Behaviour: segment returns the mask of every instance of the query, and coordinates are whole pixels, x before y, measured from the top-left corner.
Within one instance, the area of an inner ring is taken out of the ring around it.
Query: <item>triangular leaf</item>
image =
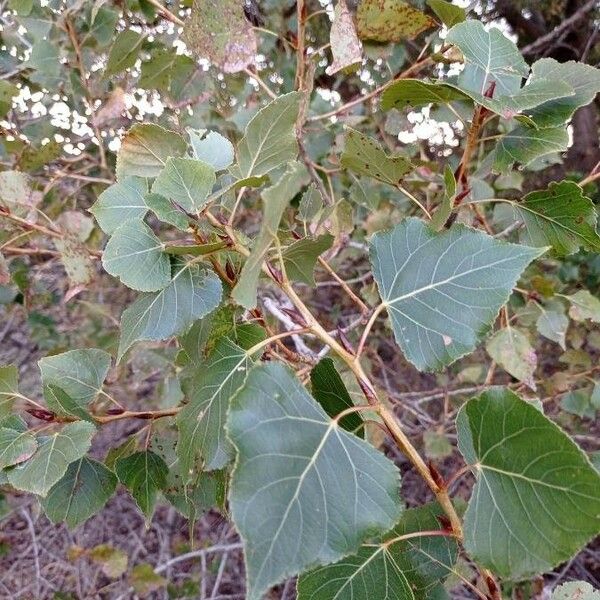
[[[105,270],[112,275],[119,278],[123,284],[135,290],[148,292],[157,291],[166,287],[171,279],[171,269],[168,255],[163,252],[163,244],[154,234],[148,225],[141,221],[129,221],[120,226],[113,234],[109,240],[103,252],[102,261]]]
[[[147,518],[151,517],[155,507],[158,491],[164,488],[167,482],[168,468],[163,459],[154,453],[148,450],[133,453],[117,460],[115,464],[115,470],[120,482],[129,490],[139,508]]]
[[[2,469],[23,462],[32,456],[37,448],[37,443],[35,438],[27,431],[20,431],[4,426],[0,427],[0,469]]]
[[[298,150],[295,132],[295,126],[299,110],[302,95],[298,92],[293,92],[277,98],[264,107],[251,119],[246,128],[244,136],[238,146],[238,165],[233,171],[238,178],[260,177],[269,173],[274,169],[296,158]]]
[[[551,58],[543,58],[533,63],[530,81],[541,81],[562,82],[571,86],[575,92],[574,96],[564,97],[546,102],[532,111],[531,115],[537,125],[541,127],[553,127],[566,123],[578,108],[586,105],[593,101],[596,95],[600,90],[600,70],[590,65],[573,61],[560,63]]]
[[[298,240],[289,246],[282,254],[287,275],[293,281],[301,281],[311,286],[315,286],[314,273],[315,265],[320,255],[332,246],[334,239],[330,234],[325,234],[314,238],[308,237]]]
[[[206,202],[207,197],[216,182],[215,170],[212,166],[200,160],[188,158],[175,158],[171,157],[166,160],[165,166],[157,176],[152,186],[152,192],[163,196],[175,202],[188,212],[197,212]]]
[[[90,403],[98,394],[107,375],[111,362],[111,356],[106,352],[99,349],[79,349],[42,358],[38,363],[40,369],[43,385],[56,385],[63,390],[80,406],[84,406]]]
[[[219,279],[214,273],[194,264],[189,263],[177,266],[170,284],[160,292],[143,294],[129,307],[124,311],[121,320],[121,332],[117,360],[120,361],[123,355],[132,344],[139,340],[164,340],[184,332],[194,321],[203,317],[214,310],[221,303],[222,287]]]
[[[238,452],[238,458],[232,478],[229,498],[233,519],[244,542],[248,582],[247,600],[259,600],[270,586],[309,568],[334,561],[356,551],[365,537],[386,530],[396,522],[401,510],[398,494],[399,473],[391,462],[368,444],[339,427],[312,398],[290,370],[277,362],[252,369],[244,386],[233,401],[228,418],[228,432]]]
[[[563,152],[567,150],[569,142],[568,130],[564,127],[540,129],[535,129],[519,125],[515,128],[500,138],[494,152],[494,171],[501,173],[509,171],[515,161],[525,167],[537,159],[550,154]]]
[[[77,461],[70,464],[65,474],[50,490],[41,504],[44,511],[50,520],[55,523],[66,522],[69,528],[73,528],[84,522],[102,508],[115,491],[118,479],[115,474],[102,464],[85,456]]]
[[[147,192],[147,184],[145,180],[137,177],[125,177],[120,181],[110,186],[99,195],[97,200],[90,209],[102,230],[109,235],[125,222],[131,220],[142,220],[148,211],[143,195]]]
[[[208,359],[196,369],[195,374],[185,389],[189,389],[189,402],[177,415],[177,424],[180,436],[177,448],[182,473],[189,477],[202,468],[206,470],[220,469],[230,461],[233,455],[231,444],[226,437],[224,428],[229,403],[246,379],[251,362],[245,351],[225,337],[219,341]]]
[[[507,389],[493,389],[466,403],[457,416],[457,425],[459,449],[476,474],[477,481],[465,515],[464,525],[466,550],[472,558],[501,576],[519,579],[549,570],[573,555],[597,533],[600,527],[600,475],[592,466],[587,457],[572,440],[533,405],[523,400]]]
[[[133,125],[122,139],[120,148],[117,155],[116,175],[119,181],[128,176],[149,177],[156,177],[164,167],[168,158],[182,156],[187,146],[184,139],[178,134],[155,124],[146,123]]]
[[[419,508],[407,510],[402,516],[399,523],[377,543],[362,545],[358,554],[343,559],[337,563],[320,568],[301,576],[298,583],[298,600],[371,600],[378,599],[419,600],[423,598],[433,598],[433,592],[438,589],[445,578],[452,570],[458,554],[457,541],[445,536],[416,536],[405,540],[397,539],[402,536],[422,532],[435,531],[441,528],[437,517],[443,514],[438,505],[426,505]]]
[[[409,360],[420,370],[435,370],[449,364],[474,349],[478,342],[489,330],[500,308],[507,300],[512,288],[527,265],[544,251],[499,241],[483,233],[459,225],[440,233],[435,232],[419,219],[409,218],[390,231],[375,234],[369,243],[374,276],[382,299],[390,315],[396,340]]]
[[[493,27],[486,31],[481,21],[469,20],[458,24],[451,28],[446,37],[446,42],[457,46],[463,54],[465,61],[465,67],[458,79],[458,87],[484,95],[490,90],[492,85],[496,86],[494,95],[512,95],[521,89],[521,80],[529,74],[529,68],[515,44],[498,29]]]
[[[9,483],[17,489],[40,495],[45,496],[51,488],[65,473],[70,463],[74,462],[85,455],[91,446],[91,441],[96,429],[93,425],[87,422],[81,421],[65,425],[62,429],[46,437],[38,437],[38,448],[31,458],[11,469],[7,473]]]
[[[520,203],[514,203],[513,207],[525,225],[524,241],[533,246],[551,246],[558,255],[571,254],[578,251],[580,247],[596,252],[600,252],[600,237],[596,231],[597,215],[591,199],[583,195],[582,188],[572,181],[563,181],[558,183],[552,182],[546,190],[535,191],[526,195]]]
[[[377,141],[347,126],[346,130],[344,150],[340,160],[342,166],[362,175],[367,175],[395,187],[402,183],[402,179],[412,168],[410,161],[402,156],[388,156]]]

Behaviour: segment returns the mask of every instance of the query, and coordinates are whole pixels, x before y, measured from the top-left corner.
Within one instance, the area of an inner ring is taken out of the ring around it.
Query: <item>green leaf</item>
[[[523,167],[527,167],[535,160],[550,154],[563,152],[568,149],[569,139],[568,133],[565,127],[561,127],[541,129],[534,129],[520,125],[500,138],[494,151],[494,171],[501,173],[508,171],[515,162],[520,163]]]
[[[387,599],[410,600],[425,598],[432,599],[441,587],[441,582],[452,570],[458,554],[457,543],[449,537],[415,536],[403,541],[396,538],[424,531],[439,530],[440,526],[437,517],[443,514],[439,506],[431,504],[405,511],[396,527],[376,543],[363,545],[357,554],[343,559],[335,564],[325,566],[300,576],[298,583],[298,600],[362,600]]]
[[[522,202],[513,204],[514,209],[525,225],[525,241],[532,246],[551,246],[557,254],[562,256],[577,252],[580,247],[596,252],[600,252],[600,237],[596,231],[597,221],[597,214],[591,199],[585,196],[580,186],[573,182],[567,180],[557,183],[552,181],[546,190],[535,191],[526,195]]]
[[[203,161],[213,167],[215,171],[220,171],[225,169],[233,163],[235,157],[234,148],[231,142],[226,138],[217,132],[211,131],[204,136],[204,131],[195,131],[188,128],[188,133],[194,157],[198,160]]]
[[[340,160],[342,166],[362,175],[367,175],[395,187],[402,182],[403,177],[413,168],[408,159],[400,156],[388,156],[377,141],[347,126],[346,130],[344,151]]]
[[[9,482],[14,488],[39,495],[44,497],[56,482],[62,478],[70,464],[84,456],[91,446],[91,441],[96,429],[91,423],[81,421],[66,425],[60,430],[46,437],[38,437],[38,448],[31,458],[13,468],[7,472]]]
[[[102,256],[102,263],[105,270],[110,274],[120,279],[123,284],[135,290],[149,292],[161,290],[167,286],[171,280],[170,260],[167,254],[163,252],[163,244],[154,234],[148,225],[141,221],[129,221],[117,228],[107,243]]]
[[[590,65],[573,61],[560,63],[551,58],[543,58],[533,63],[530,82],[540,81],[559,82],[565,83],[572,87],[575,93],[573,96],[554,99],[544,103],[536,108],[530,113],[536,124],[540,127],[552,127],[564,124],[569,120],[577,109],[592,102],[600,89],[600,70]]]
[[[286,248],[282,254],[287,275],[291,280],[303,282],[310,286],[315,286],[314,273],[315,265],[320,255],[331,247],[334,239],[330,234],[325,234],[314,238],[308,237],[298,240]]]
[[[459,448],[468,464],[472,465],[477,479],[464,519],[465,548],[471,558],[503,577],[519,579],[550,570],[573,555],[597,533],[600,526],[600,475],[592,466],[587,457],[572,440],[533,405],[521,399],[509,390],[497,388],[488,391],[466,403],[461,409],[457,418],[457,427]]]
[[[564,314],[564,310],[551,309],[547,310],[541,307],[541,313],[536,322],[537,331],[549,340],[557,342],[564,351],[566,348],[566,334],[569,323],[568,317]]]
[[[238,178],[260,177],[269,173],[274,169],[296,158],[298,149],[295,131],[295,126],[302,96],[299,92],[292,92],[277,98],[257,112],[247,125],[244,136],[238,146],[238,166],[233,171]]]
[[[57,386],[63,390],[80,406],[85,406],[95,399],[101,389],[111,364],[111,357],[107,352],[97,349],[78,349],[40,359],[38,363],[40,370],[43,384],[47,386],[51,384]]]
[[[407,106],[416,107],[432,103],[439,104],[446,104],[458,100],[470,99],[484,106],[489,110],[507,119],[512,118],[527,110],[539,105],[549,100],[574,95],[573,89],[567,83],[552,81],[536,81],[524,87],[509,95],[500,95],[490,98],[476,91],[470,90],[464,90],[457,86],[441,83],[430,83],[412,79],[404,79],[395,82],[383,91],[381,107],[385,110],[393,108],[401,109]]]
[[[397,42],[416,37],[422,32],[432,27],[435,23],[431,17],[402,0],[361,0],[356,15],[358,36],[362,39],[374,40],[380,42]]]
[[[15,397],[19,396],[18,385],[18,370],[16,366],[12,365],[0,366],[0,420],[2,420],[10,415],[11,413]]]
[[[227,476],[226,471],[217,471],[209,472],[197,471],[191,479],[182,469],[176,453],[177,443],[177,437],[165,435],[161,437],[154,437],[151,442],[150,449],[161,457],[169,468],[169,472],[163,493],[166,499],[185,517],[190,521],[190,527],[193,527],[195,520],[205,511],[214,507],[222,507],[225,499],[225,491]]]
[[[236,0],[221,0],[217,3],[213,0],[193,0],[191,16],[186,19],[183,32],[183,39],[190,50],[200,58],[208,59],[226,73],[237,73],[255,62],[257,51],[257,44],[253,29],[244,14],[244,6]]]
[[[0,429],[0,470],[22,462],[28,459],[33,455],[37,448],[37,440],[27,431],[19,431],[8,427],[2,426]]]
[[[105,78],[115,75],[134,65],[136,61],[145,36],[131,29],[127,29],[118,33],[110,50],[106,67],[103,74]]]
[[[476,92],[483,96],[490,90],[490,85],[495,84],[495,96],[511,96],[521,89],[521,80],[529,74],[529,68],[515,44],[498,29],[493,27],[486,31],[481,21],[469,20],[458,24],[451,28],[446,37],[446,42],[457,46],[463,54],[465,62],[465,67],[458,78],[458,87],[464,90]]]
[[[4,117],[9,111],[12,107],[12,98],[19,94],[19,88],[16,86],[5,80],[0,80],[0,117]]]
[[[317,216],[323,207],[323,198],[320,192],[314,183],[311,183],[310,185],[303,195],[300,201],[298,211],[298,215],[301,220],[305,222],[309,222]]]
[[[133,436],[129,437],[122,443],[109,449],[104,460],[104,463],[110,471],[114,471],[115,464],[118,459],[124,457],[131,455],[137,449],[137,441],[134,434]]]
[[[527,265],[534,259],[542,254],[542,250],[506,243],[480,232],[458,225],[437,234],[418,218],[405,219],[391,231],[376,234],[371,238],[370,253],[373,272],[382,299],[390,315],[396,340],[409,361],[420,370],[435,370],[447,365],[473,350],[479,341],[489,330],[501,306],[506,302],[515,283]]]
[[[571,304],[569,315],[577,321],[583,321],[588,319],[595,323],[600,323],[600,299],[594,296],[587,290],[580,290],[573,294],[566,297]]]
[[[143,294],[129,307],[124,311],[121,320],[121,332],[117,360],[120,361],[127,349],[135,342],[141,340],[164,340],[183,333],[196,320],[203,317],[214,310],[221,303],[222,287],[219,279],[213,272],[191,263],[176,266],[171,283],[160,292]]]
[[[334,418],[343,411],[354,406],[353,402],[331,358],[322,358],[312,370],[310,375],[312,394],[316,400],[330,417]],[[339,426],[348,431],[355,433],[360,437],[364,438],[363,420],[359,412],[355,412],[347,415],[339,420]]]
[[[389,85],[384,91],[381,97],[381,109],[388,110],[395,108],[401,110],[408,106],[417,107],[429,104],[446,104],[456,100],[460,100],[465,98],[465,94],[459,90],[452,86],[438,83],[431,83],[416,79],[401,79]]]
[[[536,388],[533,377],[537,364],[537,356],[526,334],[520,330],[513,327],[507,327],[498,331],[486,341],[486,349],[491,358],[511,375],[520,381],[525,382],[532,390]]]
[[[233,473],[229,497],[234,522],[244,541],[248,583],[247,600],[260,600],[269,587],[308,568],[337,560],[356,551],[364,538],[390,528],[396,522],[401,510],[398,493],[399,473],[390,461],[364,441],[340,428],[313,399],[289,369],[278,363],[271,363],[252,369],[245,385],[232,402],[228,419],[228,433],[238,452],[238,459]]]
[[[439,231],[442,229],[448,220],[452,212],[456,195],[457,186],[453,171],[447,164],[444,171],[444,191],[442,200],[432,217],[431,222],[431,226],[434,230]]]
[[[466,13],[465,9],[454,4],[450,1],[444,0],[427,0],[427,3],[442,22],[445,25],[449,28],[457,24],[466,20]]]
[[[178,134],[155,124],[146,123],[133,125],[121,140],[121,146],[117,154],[116,175],[118,180],[131,176],[145,177],[149,178],[156,177],[164,167],[169,157],[179,157],[185,153],[187,145],[184,139]]]
[[[581,581],[572,581],[556,587],[552,595],[551,600],[600,600],[600,591],[595,590],[589,582]]]
[[[335,6],[333,20],[330,31],[330,43],[333,60],[329,67],[325,70],[328,75],[332,75],[340,71],[361,63],[362,61],[362,45],[357,35],[352,14],[349,10],[345,0],[338,0]]]
[[[143,62],[141,66],[141,71],[139,83],[140,87],[146,90],[150,90],[155,89],[165,93],[169,91],[174,64],[177,62],[177,56],[173,50],[160,50],[151,56],[150,60]]]
[[[130,220],[142,220],[147,212],[147,206],[144,197],[147,191],[147,184],[144,179],[128,176],[104,190],[90,209],[100,227],[106,234],[111,235],[123,223]]]
[[[152,185],[152,192],[159,194],[175,202],[187,211],[193,213],[199,211],[204,205],[208,196],[216,182],[215,170],[212,166],[200,160],[185,158],[168,158],[164,168],[159,174]]]
[[[44,387],[44,396],[49,410],[60,416],[72,417],[93,423],[95,422],[89,412],[82,407],[82,404],[72,398],[63,390],[59,387],[54,385],[48,385]]]
[[[594,419],[596,415],[596,407],[592,405],[589,393],[582,390],[574,390],[564,395],[561,400],[560,407],[567,412],[575,415],[581,418],[585,418]]]
[[[258,281],[265,258],[275,239],[283,213],[290,201],[308,181],[308,174],[304,165],[298,162],[289,164],[287,169],[276,183],[265,190],[262,194],[264,209],[264,214],[260,232],[253,246],[252,251],[245,263],[237,283],[232,292],[232,298],[239,304],[248,309],[256,307]]]
[[[31,48],[31,52],[28,60],[24,62],[25,66],[36,71],[28,77],[31,81],[49,90],[58,88],[63,83],[61,73],[60,47],[56,44],[52,43],[47,40],[40,40],[34,42]]]
[[[65,474],[51,489],[41,503],[44,511],[50,520],[55,523],[65,522],[69,528],[73,528],[83,523],[102,508],[115,491],[118,480],[114,473],[100,463],[88,457],[84,457],[79,460],[70,464]]]
[[[147,206],[156,216],[159,220],[172,225],[181,230],[184,231],[188,230],[189,226],[188,218],[182,211],[177,208],[166,198],[158,194],[151,193],[145,195],[144,200]]]
[[[167,482],[168,468],[162,458],[150,451],[139,451],[116,460],[115,470],[120,482],[129,490],[139,508],[148,519],[152,516],[156,502],[158,491],[164,488]]]
[[[181,471],[188,476],[199,470],[213,470],[223,468],[233,457],[232,446],[225,434],[225,422],[230,401],[243,384],[246,379],[251,362],[246,352],[227,338],[222,338],[217,343],[209,358],[195,369],[194,378],[184,387],[190,401],[179,413],[176,420],[180,436],[177,448]]]

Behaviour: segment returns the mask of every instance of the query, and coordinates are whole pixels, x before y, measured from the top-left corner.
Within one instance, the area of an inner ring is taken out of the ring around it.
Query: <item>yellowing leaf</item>
[[[400,0],[361,0],[357,10],[357,24],[358,36],[362,39],[374,40],[380,42],[395,42],[414,38],[422,32],[432,27],[435,23],[433,19],[421,11],[413,7],[407,2]]]
[[[536,386],[533,379],[533,375],[537,366],[537,356],[529,341],[527,335],[520,330],[513,327],[507,327],[496,332],[486,343],[486,349],[489,355],[503,368],[515,378],[525,383],[534,390]]]

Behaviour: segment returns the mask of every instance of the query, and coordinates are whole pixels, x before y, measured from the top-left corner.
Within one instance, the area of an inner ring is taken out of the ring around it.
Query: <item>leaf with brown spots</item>
[[[335,7],[334,18],[330,33],[331,50],[333,55],[333,60],[330,66],[326,69],[327,75],[332,75],[341,70],[345,69],[362,61],[362,45],[358,37],[352,16],[345,1],[346,0],[339,0]]]
[[[424,31],[434,26],[435,22],[432,18],[421,11],[410,6],[407,2],[395,0],[362,0],[358,7],[357,14],[357,26],[359,38],[384,42],[394,42],[414,38]]]
[[[346,130],[344,151],[341,157],[341,165],[359,174],[369,176],[395,187],[401,183],[402,179],[412,168],[410,161],[406,158],[399,156],[388,156],[379,143],[375,140],[349,127]]]
[[[247,20],[244,14],[243,4],[237,0],[194,0],[191,16],[184,26],[183,39],[194,54],[201,58],[206,58],[227,73],[234,73],[239,72],[254,62],[257,51],[257,42],[251,25]]]

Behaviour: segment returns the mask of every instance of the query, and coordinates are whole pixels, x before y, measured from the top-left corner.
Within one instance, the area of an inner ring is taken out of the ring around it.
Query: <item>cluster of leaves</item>
[[[402,41],[426,34],[437,49],[385,83],[376,117],[350,116],[345,123],[321,118],[325,100],[312,88],[320,52],[306,52],[308,18],[299,1],[296,44],[296,91],[288,69],[267,84],[253,71],[258,41],[240,1],[195,0],[181,33],[190,50],[230,77],[253,76],[273,99],[251,116],[236,112],[242,136],[205,129],[216,121],[199,96],[207,90],[195,59],[155,43],[139,65],[147,41],[142,28],[125,27],[112,40],[113,29],[124,17],[100,1],[76,22],[74,5],[59,18],[77,66],[70,74],[70,94],[88,110],[99,174],[110,175],[112,156],[106,156],[101,129],[125,110],[120,83],[138,68],[139,86],[159,91],[171,106],[163,123],[136,123],[121,136],[112,180],[89,209],[107,240],[100,252],[85,245],[101,235],[86,214],[64,209],[47,227],[32,218],[43,198],[33,175],[58,156],[54,143],[35,146],[37,123],[4,145],[14,167],[0,172],[0,213],[9,225],[51,238],[69,278],[69,299],[90,287],[100,258],[103,270],[139,294],[122,312],[115,362],[120,369],[149,343],[163,348],[172,392],[162,409],[127,410],[106,389],[113,356],[102,348],[71,349],[39,360],[44,400],[27,397],[19,388],[17,367],[0,367],[0,484],[36,495],[49,519],[75,527],[100,510],[122,483],[149,520],[161,497],[192,521],[210,506],[229,513],[244,543],[249,600],[259,600],[272,586],[298,574],[298,599],[447,598],[444,581],[457,573],[478,597],[501,598],[496,576],[506,585],[549,571],[578,552],[600,529],[600,476],[587,455],[546,413],[535,393],[538,356],[531,340],[533,330],[565,351],[561,359],[571,367],[556,384],[565,411],[590,419],[600,406],[600,389],[590,355],[600,347],[593,323],[600,323],[600,298],[548,274],[559,265],[600,251],[596,210],[586,191],[597,177],[554,182],[524,195],[495,193],[522,187],[521,169],[540,170],[568,148],[568,125],[577,109],[593,101],[600,88],[600,72],[589,65],[542,59],[528,65],[510,39],[442,0],[419,3],[361,0],[354,15],[343,0],[336,3],[330,37],[333,59],[326,72],[344,78],[368,55],[394,60]],[[386,310],[395,340],[406,360],[421,372],[443,372],[476,382],[481,391],[460,406],[455,423],[459,454],[476,481],[464,511],[436,466],[426,464],[378,389],[368,353],[376,320]],[[330,332],[303,290],[314,287],[316,265],[332,270],[325,258],[347,246],[355,223],[363,222],[374,287],[363,289],[362,300],[343,283],[360,312],[356,325]],[[461,153],[447,157],[420,155],[416,146],[390,154],[373,134],[376,118],[398,116],[408,105],[463,123],[467,130]],[[28,84],[48,91],[65,85],[53,20],[37,4],[11,3],[33,40],[27,60],[15,70],[25,70]],[[400,495],[400,471],[381,450],[373,423],[384,428],[431,489],[435,501],[408,510]],[[149,421],[144,441],[133,435],[99,461],[88,455],[97,429],[126,418]],[[178,37],[179,16],[142,1],[132,14],[172,20],[167,36]],[[459,371],[454,363],[483,345],[494,363],[488,371],[479,364]],[[262,289],[286,300],[274,313],[287,328],[278,332],[261,309],[270,306]],[[110,45],[99,81],[88,77],[87,58]],[[21,88],[1,79],[1,109],[6,116]],[[12,257],[1,282],[28,293]],[[597,597],[582,584],[556,590],[554,598]],[[474,563],[482,575],[474,584],[456,568],[459,555]],[[497,365],[512,377],[510,385],[491,387]],[[457,77],[445,71],[454,62],[463,62]],[[324,133],[310,130],[310,123],[327,121]],[[319,341],[335,360],[311,349]],[[412,78],[424,68],[433,78]],[[4,246],[15,246],[10,228]],[[31,426],[25,412],[44,424]]]

